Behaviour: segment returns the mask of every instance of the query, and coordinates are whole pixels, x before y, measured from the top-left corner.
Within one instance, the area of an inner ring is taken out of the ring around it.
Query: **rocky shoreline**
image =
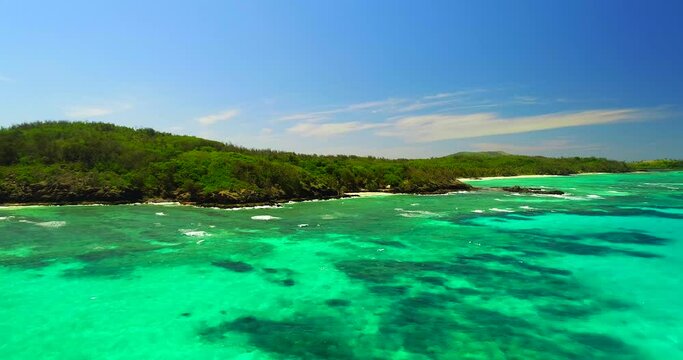
[[[260,199],[252,194],[246,194],[241,198],[227,195],[191,200],[187,194],[181,194],[177,197],[164,197],[144,198],[139,192],[123,191],[108,191],[101,189],[92,189],[83,193],[75,193],[71,191],[55,191],[50,193],[43,191],[31,192],[27,191],[21,192],[21,196],[4,193],[0,193],[0,206],[53,206],[76,205],[119,205],[176,203],[182,205],[215,208],[241,208],[261,206],[278,206],[286,203],[359,197],[367,191],[363,191],[341,194],[321,194],[308,196],[286,197],[271,199]],[[465,183],[452,183],[442,187],[433,185],[420,190],[407,192],[396,189],[388,189],[376,193],[395,194],[410,194],[429,195],[444,194],[456,191],[472,191],[477,189]]]

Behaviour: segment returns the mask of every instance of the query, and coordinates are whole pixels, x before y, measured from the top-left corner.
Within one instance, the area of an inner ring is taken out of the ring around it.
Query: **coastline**
[[[188,206],[202,208],[208,208],[230,210],[251,209],[281,207],[286,204],[335,200],[344,199],[401,195],[428,195],[435,194],[435,192],[415,193],[370,192],[350,192],[337,196],[333,196],[313,198],[301,198],[280,200],[268,202],[261,202],[234,204],[226,204],[206,203],[184,202],[171,199],[163,199],[151,201],[123,202],[119,201],[113,202],[88,202],[90,201],[57,203],[43,202],[11,203],[0,203],[0,211],[5,210],[23,208],[57,206],[115,206],[120,205],[137,206],[142,205],[165,206]],[[437,193],[447,193],[445,191]]]
[[[414,192],[363,191],[359,192],[348,192],[343,195],[285,199],[261,202],[224,204],[216,203],[209,203],[185,202],[172,199],[156,199],[144,201],[117,201],[105,202],[85,201],[63,202],[37,202],[15,203],[0,203],[0,210],[15,208],[22,208],[48,206],[102,206],[125,205],[145,205],[168,206],[191,206],[203,208],[231,209],[235,210],[240,209],[250,209],[264,207],[279,207],[288,203],[295,203],[315,201],[321,201],[351,198],[380,197],[398,195],[425,195],[444,194],[456,190],[444,189],[436,191]],[[533,175],[495,176],[491,177],[471,178],[459,178],[458,180],[464,183],[491,180],[534,178],[559,177],[567,177],[585,175],[592,175],[613,174],[615,173],[597,172],[582,173],[563,175]],[[645,171],[635,171],[627,173],[648,173]],[[482,190],[473,187],[470,191],[475,191]]]
[[[584,173],[580,173],[563,175],[551,175],[547,174],[543,175],[532,175],[534,174],[526,175],[500,176],[487,177],[469,178],[459,178],[458,180],[465,182],[481,181],[492,180],[513,179],[518,178],[534,178],[557,177],[567,177],[587,175],[595,175],[618,174],[624,174],[621,173],[595,172],[588,172]],[[642,173],[635,171],[633,172],[624,172],[627,173]]]
[[[37,202],[15,203],[0,203],[0,210],[36,207],[59,206],[115,206],[120,205],[137,206],[142,205],[165,206],[187,206],[203,208],[210,208],[231,210],[266,207],[279,207],[284,204],[314,201],[320,201],[333,200],[345,198],[351,198],[356,196],[339,195],[341,196],[333,196],[314,198],[301,198],[278,200],[267,202],[239,203],[235,204],[200,203],[192,202],[184,202],[171,199],[165,199],[128,202],[124,201],[102,202],[83,201],[81,202]]]
[[[381,192],[374,191],[376,192],[367,191],[369,192],[350,192],[343,194],[349,197],[369,197],[386,196],[399,195],[402,193]]]

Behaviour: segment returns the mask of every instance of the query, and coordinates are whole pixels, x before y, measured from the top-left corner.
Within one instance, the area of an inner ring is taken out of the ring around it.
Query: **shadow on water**
[[[640,357],[639,351],[615,337],[603,334],[578,334],[568,330],[567,323],[612,311],[623,310],[631,305],[596,295],[573,279],[569,270],[542,265],[511,255],[495,255],[488,252],[456,256],[446,261],[403,261],[376,259],[360,259],[340,261],[334,266],[353,280],[363,282],[371,293],[391,301],[390,309],[382,314],[379,333],[382,339],[382,347],[388,351],[402,349],[427,358],[442,359],[456,358],[468,352],[467,346],[460,350],[455,344],[492,344],[510,359],[572,359],[581,358],[604,359],[635,359]],[[500,312],[506,308],[496,304],[509,303],[514,299],[533,304],[531,313],[515,314]],[[583,254],[607,254],[601,247],[588,246],[568,249]],[[468,282],[471,287],[448,287],[449,282]],[[536,240],[534,244],[545,252],[549,246],[543,241]],[[560,243],[559,248],[565,251],[569,245]],[[414,289],[408,284],[423,284]],[[548,339],[547,334],[552,334],[555,340]]]
[[[261,319],[251,316],[246,316],[230,321],[225,321],[213,326],[207,326],[200,329],[199,334],[202,339],[209,342],[216,342],[229,341],[230,333],[239,333],[246,334],[251,344],[266,352],[282,355],[288,358],[309,359],[358,359],[362,358],[354,355],[353,348],[349,341],[350,337],[342,332],[343,326],[335,317],[308,317],[302,316],[280,321]]]
[[[246,263],[241,261],[223,260],[219,260],[217,261],[213,261],[212,264],[214,266],[225,269],[230,271],[242,273],[246,272],[250,272],[254,269],[252,265]]]
[[[630,248],[618,247],[614,245],[635,246],[661,246],[671,242],[667,239],[635,231],[627,232],[617,232],[591,233],[583,235],[545,234],[541,231],[529,230],[499,230],[518,241],[499,246],[499,248],[528,255],[534,257],[546,256],[553,253],[587,256],[598,256],[621,255],[643,258],[660,258],[664,256],[649,251],[635,250]]]

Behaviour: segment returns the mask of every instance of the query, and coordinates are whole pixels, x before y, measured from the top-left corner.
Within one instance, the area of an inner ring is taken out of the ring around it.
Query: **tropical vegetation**
[[[442,192],[470,188],[457,179],[465,177],[502,176],[529,174],[550,174],[563,175],[587,172],[624,172],[632,170],[626,163],[598,158],[555,158],[514,155],[499,152],[461,153],[431,159],[387,159],[374,157],[310,155],[270,150],[256,150],[190,136],[173,135],[146,128],[135,129],[104,123],[60,122],[36,122],[0,129],[0,203],[33,203],[130,202],[161,199],[220,206],[261,203],[291,200],[336,197],[348,192],[363,191],[385,191],[419,193]]]

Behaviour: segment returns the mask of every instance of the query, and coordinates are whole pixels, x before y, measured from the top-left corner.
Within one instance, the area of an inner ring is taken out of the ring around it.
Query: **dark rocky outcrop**
[[[552,195],[563,195],[566,193],[560,190],[534,187],[528,187],[513,186],[509,187],[505,187],[496,188],[494,189],[499,189],[503,191],[517,193],[537,194]]]

